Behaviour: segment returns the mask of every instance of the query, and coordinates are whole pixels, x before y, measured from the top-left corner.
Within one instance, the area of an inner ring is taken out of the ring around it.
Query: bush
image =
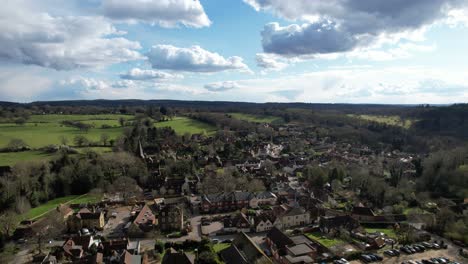
[[[155,246],[154,248],[156,252],[161,253],[164,251],[165,245],[162,241],[156,241]]]

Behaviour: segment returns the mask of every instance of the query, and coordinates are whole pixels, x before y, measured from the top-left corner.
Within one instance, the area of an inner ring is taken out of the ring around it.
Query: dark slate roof
[[[367,207],[353,207],[352,214],[360,215],[373,216],[375,215],[372,209]]]
[[[293,245],[294,243],[290,238],[281,231],[275,227],[273,227],[267,234],[266,236],[279,248],[283,248],[289,245]]]
[[[186,254],[188,253],[181,252],[177,252],[172,248],[171,247],[170,252],[166,252],[162,261],[161,264],[193,264],[194,262],[195,261]]]
[[[221,257],[226,264],[248,264],[248,262],[246,258],[242,253],[235,245],[232,245],[227,248],[222,250],[219,254],[221,255]]]
[[[203,200],[207,201],[211,203],[220,202],[231,202],[238,201],[249,200],[253,198],[253,194],[249,192],[237,191],[226,193],[210,194],[202,196]]]

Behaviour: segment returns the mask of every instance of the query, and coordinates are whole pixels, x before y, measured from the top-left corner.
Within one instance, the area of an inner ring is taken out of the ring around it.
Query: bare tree
[[[54,210],[46,216],[46,218],[41,219],[38,223],[34,225],[33,230],[34,231],[37,244],[37,248],[40,254],[42,252],[45,241],[54,237],[62,233],[65,229],[65,224],[63,216],[58,212]]]
[[[12,235],[12,231],[14,230],[18,223],[18,216],[15,212],[11,211],[3,212],[0,216],[0,229],[2,233],[8,237]]]
[[[100,137],[101,143],[105,146],[106,146],[109,140],[109,135],[105,133],[103,134],[101,134],[101,139]]]

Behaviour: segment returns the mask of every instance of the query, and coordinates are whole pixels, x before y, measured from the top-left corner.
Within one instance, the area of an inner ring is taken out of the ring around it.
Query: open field
[[[22,152],[14,152],[0,153],[0,166],[11,166],[21,161],[42,160],[48,160],[54,157],[56,155],[42,152],[43,151],[26,151]]]
[[[362,119],[368,121],[376,122],[394,126],[399,126],[407,129],[411,127],[413,121],[411,120],[403,120],[398,116],[390,116],[370,115],[358,115],[350,114],[347,116]]]
[[[0,124],[0,147],[4,147],[13,139],[21,139],[32,148],[38,148],[53,144],[61,144],[61,138],[64,137],[68,142],[68,144],[73,145],[74,136],[81,135],[85,136],[88,140],[98,142],[102,134],[107,134],[110,139],[114,139],[121,135],[123,130],[123,127],[118,127],[106,129],[96,128],[92,128],[87,132],[80,131],[79,129],[65,126],[58,123],[27,123],[21,126],[9,123]]]
[[[265,123],[282,122],[282,120],[280,117],[270,116],[256,115],[240,113],[229,113],[232,117],[237,119],[251,122],[260,123]]]
[[[193,134],[205,133],[209,135],[216,131],[216,127],[187,117],[174,117],[173,120],[155,123],[155,126],[159,128],[164,127],[171,127],[177,134],[182,135],[186,133]]]
[[[119,118],[123,118],[127,120],[133,119],[133,115],[126,115],[108,114],[86,115],[70,115],[50,114],[45,115],[33,115],[26,121],[29,123],[58,123],[65,120],[71,121],[102,120],[119,120]]]
[[[98,202],[101,198],[95,195],[86,194],[84,195],[72,195],[54,199],[49,201],[48,202],[37,207],[33,208],[23,215],[23,219],[27,219],[32,220],[39,218],[43,216],[50,211],[55,209],[58,205],[62,204],[77,203],[91,203]]]

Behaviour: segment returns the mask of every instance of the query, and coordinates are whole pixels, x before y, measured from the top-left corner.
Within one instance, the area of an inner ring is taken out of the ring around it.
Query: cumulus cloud
[[[177,71],[194,72],[216,72],[230,70],[250,71],[247,65],[243,63],[243,58],[236,56],[225,58],[217,53],[205,50],[199,46],[192,46],[188,48],[181,48],[170,45],[154,45],[146,55],[153,68],[158,69],[164,69]]]
[[[279,57],[274,54],[262,53],[258,53],[257,52],[256,57],[257,66],[262,67],[260,68],[275,70],[279,70],[283,69],[288,66],[288,63],[282,61],[283,59]]]
[[[102,5],[102,9],[105,15],[113,19],[120,20],[137,21],[141,21],[153,24],[157,24],[166,27],[173,27],[179,24],[196,28],[208,26],[212,23],[211,22],[205,12],[201,3],[197,0],[134,0],[130,1],[126,0],[103,0]]]
[[[165,80],[179,78],[184,77],[178,74],[173,74],[165,72],[154,70],[145,70],[137,68],[133,68],[126,73],[120,75],[120,78],[130,80],[146,81],[151,80]]]
[[[0,10],[0,17],[2,21],[0,25],[0,60],[19,63],[36,65],[61,70],[67,70],[79,68],[98,67],[142,58],[138,51],[141,47],[139,43],[115,35],[121,34],[105,18],[81,16],[55,16],[45,13],[35,13],[30,11],[26,5],[22,5],[23,1],[6,1]]]
[[[436,0],[432,1],[420,0],[409,1],[401,0],[382,1],[368,0],[341,0],[321,1],[295,0],[288,1],[276,0],[243,0],[258,10],[270,10],[287,19],[305,21],[305,24],[294,24],[287,26],[281,26],[277,23],[266,24],[262,32],[262,43],[264,51],[289,56],[296,56],[345,52],[372,45],[378,42],[380,38],[390,39],[395,38],[406,38],[412,31],[417,31],[436,22],[444,20],[455,10],[460,10],[468,5],[468,0]],[[458,13],[458,19],[460,21],[460,13]]]
[[[230,90],[234,89],[239,88],[239,84],[238,86],[237,82],[231,81],[225,81],[223,82],[217,82],[204,85],[204,88],[212,92],[221,92]]]

